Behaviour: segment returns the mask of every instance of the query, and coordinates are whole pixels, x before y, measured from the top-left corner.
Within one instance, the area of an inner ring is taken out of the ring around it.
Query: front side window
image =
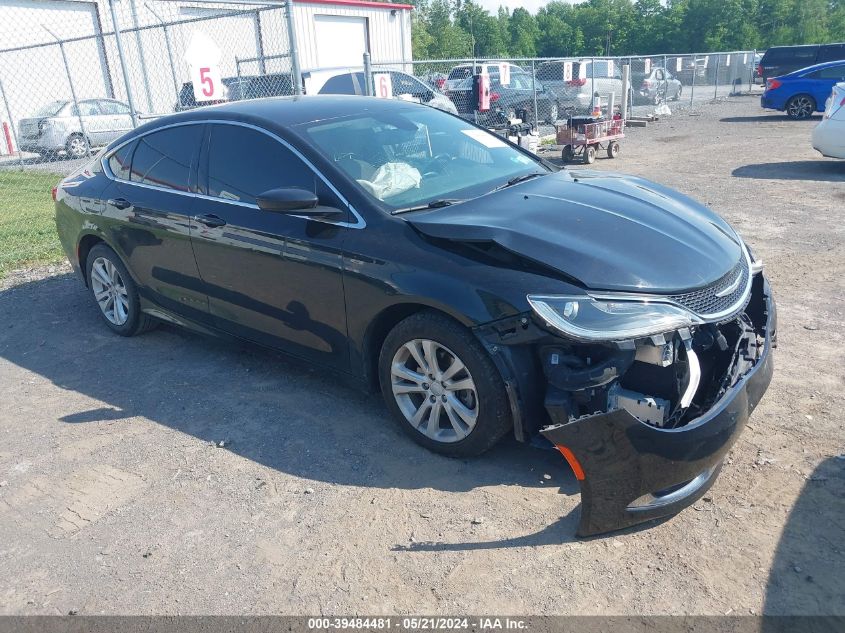
[[[130,181],[181,191],[188,191],[193,158],[202,136],[202,125],[183,125],[147,134],[138,139],[132,162],[130,177]]]
[[[286,187],[295,187],[317,192],[314,172],[283,144],[269,136],[256,130],[233,125],[215,124],[211,129],[208,151],[208,195],[232,201],[255,204],[257,196],[272,189]]]
[[[328,122],[319,122],[303,125],[305,135],[319,151],[362,190],[389,210],[422,205],[438,199],[466,199],[480,195],[506,183],[514,177],[534,173],[549,173],[550,169],[537,159],[507,144],[502,138],[435,109],[422,107],[356,115]]]
[[[89,101],[80,101],[78,107],[73,105],[72,112],[72,116],[95,116],[101,114],[96,101],[91,100]]]

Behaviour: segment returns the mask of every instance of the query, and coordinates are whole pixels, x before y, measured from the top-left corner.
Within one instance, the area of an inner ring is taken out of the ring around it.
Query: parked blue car
[[[845,60],[818,64],[777,77],[767,79],[766,89],[761,98],[762,108],[785,111],[789,118],[797,120],[809,118],[814,112],[824,112],[825,103],[836,83],[845,81]]]

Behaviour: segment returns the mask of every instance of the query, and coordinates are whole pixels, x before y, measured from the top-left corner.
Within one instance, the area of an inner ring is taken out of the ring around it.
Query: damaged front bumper
[[[674,514],[701,498],[718,476],[725,456],[736,440],[769,384],[773,371],[772,347],[776,342],[776,311],[770,288],[761,274],[755,282],[756,300],[760,303],[759,318],[766,325],[759,329],[760,350],[752,365],[704,412],[678,428],[661,428],[641,421],[627,410],[620,408],[545,427],[539,430],[566,458],[579,481],[581,492],[581,518],[577,535],[588,536],[619,529]]]

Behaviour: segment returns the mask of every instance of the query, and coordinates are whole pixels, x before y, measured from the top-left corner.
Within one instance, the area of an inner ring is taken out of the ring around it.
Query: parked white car
[[[543,62],[537,67],[536,76],[555,96],[562,107],[570,107],[579,113],[587,113],[591,110],[594,94],[598,92],[603,104],[607,104],[611,93],[615,94],[616,103],[620,103],[622,98],[622,87],[621,70],[616,60],[602,59],[578,59],[574,60],[558,60]],[[566,81],[564,68],[567,63],[572,63],[572,78]]]
[[[447,92],[456,89],[466,78],[476,74],[481,74],[484,70],[490,77],[492,82],[496,82],[500,80],[501,65],[506,64],[510,69],[510,73],[525,73],[524,69],[516,65],[509,62],[499,61],[487,61],[477,63],[473,73],[473,65],[468,63],[455,66],[448,73],[443,90]]]
[[[86,155],[91,147],[104,146],[133,128],[131,113],[129,106],[122,102],[110,99],[88,99],[79,101],[79,110],[68,100],[59,100],[48,103],[30,117],[19,121],[18,142],[22,151],[37,153],[43,155],[53,154],[63,151],[71,158],[80,158]]]
[[[826,107],[822,120],[814,129],[812,133],[812,146],[824,156],[834,158],[845,159],[845,82],[835,84]]]

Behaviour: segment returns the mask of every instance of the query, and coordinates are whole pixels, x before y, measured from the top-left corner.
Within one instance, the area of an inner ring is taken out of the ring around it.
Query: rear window
[[[449,74],[448,79],[453,80],[462,79],[470,76],[471,72],[470,67],[456,67],[451,70]]]
[[[354,82],[352,73],[345,73],[347,74],[338,75],[329,79],[320,90],[318,94],[332,94],[353,95],[357,94],[356,87]],[[361,78],[364,78],[362,73]]]
[[[541,64],[537,71],[537,78],[541,80],[554,81],[559,81],[563,80],[564,70],[564,66],[562,62],[554,62],[552,63]]]
[[[837,44],[833,45],[827,45],[820,47],[817,59],[818,63],[829,61],[845,60],[845,44]]]
[[[818,52],[818,46],[798,46],[796,47],[776,47],[768,49],[762,60],[762,64],[796,64],[807,63],[808,65],[814,63]]]

